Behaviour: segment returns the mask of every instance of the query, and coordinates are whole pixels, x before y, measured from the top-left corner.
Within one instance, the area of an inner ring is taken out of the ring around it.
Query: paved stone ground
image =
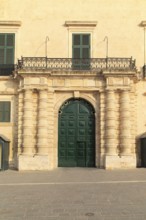
[[[32,172],[5,171],[0,173],[0,220],[146,220],[146,169],[122,170],[109,171],[96,169],[96,168],[87,169],[81,168],[58,168],[53,171],[45,172],[40,172],[36,171]]]

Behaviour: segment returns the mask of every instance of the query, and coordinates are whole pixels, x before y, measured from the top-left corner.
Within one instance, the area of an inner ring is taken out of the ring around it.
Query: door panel
[[[86,145],[85,147],[86,143],[87,142],[77,142],[77,166],[80,167],[86,167]]]
[[[95,166],[95,127],[94,110],[92,106],[88,103],[85,101],[81,99],[75,99],[67,102],[63,105],[59,112],[59,123],[58,138],[59,136],[58,145],[58,166],[68,167],[79,166],[77,167]]]

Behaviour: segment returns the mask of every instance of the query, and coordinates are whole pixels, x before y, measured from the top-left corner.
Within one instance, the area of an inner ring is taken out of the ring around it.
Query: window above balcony
[[[20,28],[21,24],[21,22],[19,21],[0,21],[0,76],[8,76],[12,74],[12,72],[14,69],[16,61],[16,57],[18,57],[17,53],[18,41],[18,29]],[[17,45],[16,43],[17,41]]]
[[[74,50],[72,46],[73,44],[73,35],[79,35],[77,34],[84,35],[90,35],[90,58],[93,58],[94,56],[93,51],[93,47],[95,43],[94,44],[93,39],[95,39],[94,35],[95,29],[97,25],[97,22],[95,21],[66,21],[65,23],[65,27],[67,27],[68,35],[68,58],[73,58]]]
[[[77,70],[80,69],[84,70],[83,69],[87,70],[90,69],[90,34],[73,34],[72,37],[72,54],[73,60],[72,67]]]
[[[2,33],[2,35],[0,32],[0,75],[9,75],[9,73],[13,71],[14,67],[14,62],[15,46],[15,34],[7,33],[6,34]]]

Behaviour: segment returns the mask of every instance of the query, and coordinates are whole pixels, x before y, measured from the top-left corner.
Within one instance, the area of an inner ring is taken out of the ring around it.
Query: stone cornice
[[[0,91],[0,94],[3,95],[17,95],[17,90],[16,92],[6,91]]]
[[[21,26],[21,21],[0,21],[0,26],[10,26],[17,27]]]
[[[124,76],[130,77],[128,76],[137,77],[137,71],[136,70],[130,71],[114,71],[110,70],[112,71],[103,71],[103,75],[106,77],[112,77],[110,76],[115,77],[124,77],[122,76],[126,77]]]
[[[0,81],[7,80],[11,79],[11,76],[0,76]]]
[[[18,75],[16,76],[21,76],[25,77],[30,76],[44,76],[48,77],[53,76],[51,77],[56,76],[62,77],[65,76],[67,77],[72,76],[70,77],[75,76],[83,77],[92,76],[90,77],[95,76],[93,77],[98,76],[102,76],[101,69],[98,73],[98,71],[57,71],[41,70],[34,69],[34,70],[29,69],[25,70],[21,69],[23,70],[18,70]]]
[[[65,26],[70,27],[96,27],[97,23],[97,21],[65,21]]]

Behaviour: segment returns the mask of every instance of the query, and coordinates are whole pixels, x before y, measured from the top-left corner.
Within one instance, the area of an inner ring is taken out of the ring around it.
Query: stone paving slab
[[[115,170],[109,171],[100,169],[92,168],[85,168],[87,169],[81,168],[58,168],[52,171],[16,171],[12,170],[2,171],[0,173],[0,177],[3,176],[0,179],[0,183],[6,182],[4,181],[9,181],[12,183],[23,182],[21,183],[30,182],[35,182],[35,183],[39,182],[43,182],[46,180],[51,183],[52,182],[58,182],[56,183],[63,182],[89,182],[116,181],[126,181],[131,180],[129,181],[134,181],[138,180],[138,181],[142,180],[146,180],[146,169],[143,168],[127,170]]]
[[[53,171],[43,172],[34,171],[32,172],[21,172],[8,170],[4,172],[0,172],[0,220],[146,220],[146,169],[122,170],[118,170],[110,171],[94,169],[70,168],[59,168]]]

